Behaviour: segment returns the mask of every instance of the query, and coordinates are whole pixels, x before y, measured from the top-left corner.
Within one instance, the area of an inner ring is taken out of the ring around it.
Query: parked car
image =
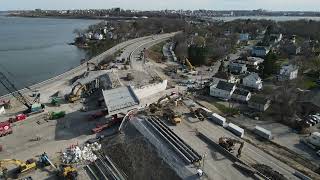
[[[307,122],[308,122],[313,126],[317,124],[318,123],[314,120],[310,118],[310,119],[307,120]]]
[[[320,123],[320,115],[312,115],[311,117],[319,123]]]

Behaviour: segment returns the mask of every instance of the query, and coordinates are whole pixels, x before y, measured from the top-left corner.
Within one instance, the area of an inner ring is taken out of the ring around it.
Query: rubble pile
[[[77,163],[84,161],[94,162],[97,158],[97,156],[93,153],[100,150],[102,145],[96,142],[97,143],[89,144],[87,144],[82,147],[77,146],[73,146],[69,148],[64,152],[63,153],[62,158],[62,162],[66,164],[70,164]]]
[[[254,168],[267,177],[272,180],[287,180],[287,178],[283,176],[283,175],[278,172],[274,170],[270,167],[266,165],[262,164],[254,164],[253,167]]]

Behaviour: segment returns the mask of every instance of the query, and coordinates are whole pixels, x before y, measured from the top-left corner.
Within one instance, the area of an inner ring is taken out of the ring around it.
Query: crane
[[[0,83],[4,86],[7,91],[21,103],[28,108],[27,109],[25,112],[26,113],[33,113],[42,112],[44,108],[44,106],[42,103],[40,109],[38,108],[33,109],[33,104],[26,98],[21,94],[21,93],[10,80],[6,77],[4,73],[0,72]],[[36,99],[39,98],[40,98],[40,94],[38,95],[37,95]],[[35,99],[34,103],[36,101]]]
[[[244,142],[234,139],[226,137],[220,137],[219,140],[219,145],[221,146],[228,151],[232,151],[234,148],[235,144],[240,144],[240,147],[238,149],[237,156],[238,158],[241,157],[242,150],[244,146]]]

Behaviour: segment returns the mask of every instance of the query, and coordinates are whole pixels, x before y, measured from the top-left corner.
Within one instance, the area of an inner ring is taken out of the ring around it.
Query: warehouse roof
[[[104,90],[103,93],[104,99],[110,116],[111,115],[117,114],[123,112],[125,113],[130,110],[138,107],[139,103],[139,101],[136,95],[130,86],[123,86],[125,87],[121,87],[109,90]]]

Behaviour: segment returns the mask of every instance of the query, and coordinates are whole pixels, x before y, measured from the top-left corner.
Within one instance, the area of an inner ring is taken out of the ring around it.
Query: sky
[[[296,11],[294,10],[305,11],[319,11],[320,7],[320,0],[0,0],[0,11],[11,10],[30,10],[38,8],[43,9],[107,9],[115,7],[120,7],[124,9],[150,10],[173,9],[192,9],[190,10],[199,9],[226,10],[246,10],[259,9],[272,10],[276,11],[281,10]]]

